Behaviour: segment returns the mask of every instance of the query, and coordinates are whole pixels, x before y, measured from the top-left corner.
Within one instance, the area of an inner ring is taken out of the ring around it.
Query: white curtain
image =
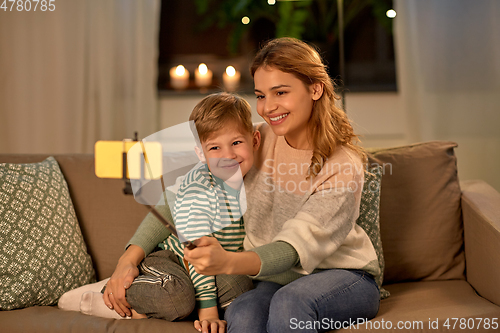
[[[17,11],[15,5],[12,12],[0,10],[0,153],[91,153],[96,140],[120,140],[132,137],[135,130],[142,138],[158,130],[157,94],[156,90],[159,17],[159,0],[73,0],[69,1],[55,1],[55,11]]]
[[[399,90],[404,101],[404,107],[407,113],[407,131],[411,142],[433,140],[451,140],[460,144],[457,150],[459,175],[460,179],[484,179],[500,191],[500,5],[499,0],[396,0],[395,39]]]

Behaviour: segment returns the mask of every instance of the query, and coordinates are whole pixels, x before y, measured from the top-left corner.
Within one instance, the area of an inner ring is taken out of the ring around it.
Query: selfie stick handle
[[[151,213],[165,225],[170,232],[178,238],[179,238],[176,228],[156,210],[154,206],[148,205],[146,205],[150,210]],[[189,241],[186,241],[181,244],[184,244],[190,250],[195,248],[196,247],[193,243]]]
[[[174,225],[166,219],[156,210],[154,206],[146,205],[150,210],[151,213],[164,224],[171,233],[180,239],[178,235],[177,231]],[[151,179],[153,178],[151,167],[149,161],[147,157],[146,151],[143,140],[140,140],[141,149],[143,154],[145,164],[148,171]],[[196,248],[196,247],[191,241],[187,240],[182,242],[189,250]],[[165,204],[168,204],[166,198],[165,191],[165,187],[163,177],[161,174],[161,183],[165,201]]]

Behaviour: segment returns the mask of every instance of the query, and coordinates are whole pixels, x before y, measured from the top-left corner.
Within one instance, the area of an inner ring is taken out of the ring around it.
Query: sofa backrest
[[[435,141],[399,147],[369,150],[369,165],[376,164],[383,166],[383,174],[381,188],[380,214],[381,234],[385,263],[384,283],[393,283],[406,281],[427,280],[464,279],[465,260],[463,245],[463,228],[460,202],[461,192],[458,181],[456,157],[453,150],[458,145],[451,142]]]
[[[384,172],[382,179],[380,217],[382,242],[385,259],[385,270],[384,283],[390,283],[418,280],[464,279],[465,260],[463,248],[463,228],[461,220],[460,191],[457,174],[456,158],[454,152],[455,142],[429,142],[413,145],[391,148],[370,150],[369,163],[382,165]],[[54,155],[67,181],[70,193],[88,250],[93,260],[98,279],[109,277],[112,273],[119,257],[123,254],[124,247],[148,212],[146,207],[136,202],[132,196],[123,194],[124,181],[117,179],[100,179],[95,176],[93,154],[79,154],[71,155]],[[43,161],[48,155],[0,155],[0,163],[30,163]]]

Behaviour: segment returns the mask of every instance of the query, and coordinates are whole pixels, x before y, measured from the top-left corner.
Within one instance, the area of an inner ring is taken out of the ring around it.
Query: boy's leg
[[[143,260],[139,266],[140,275],[135,279],[130,287],[126,292],[126,297],[127,301],[137,313],[146,315],[150,318],[164,319],[170,321],[179,320],[187,317],[193,310],[195,306],[195,294],[193,284],[186,270],[180,265],[177,256],[172,252],[167,250],[163,250],[152,253]]]
[[[224,310],[228,307],[235,298],[248,291],[253,289],[253,281],[248,276],[244,275],[217,275],[215,278],[216,282],[218,298],[219,308]]]
[[[115,311],[110,309],[105,305],[101,291],[110,278],[91,284],[86,285],[69,291],[62,295],[58,302],[58,307],[64,310],[79,311],[84,314],[98,316],[98,317],[120,319],[125,319],[117,314]]]

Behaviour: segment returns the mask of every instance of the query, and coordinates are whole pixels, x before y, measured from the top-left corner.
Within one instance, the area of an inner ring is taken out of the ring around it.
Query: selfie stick
[[[155,207],[151,205],[145,204],[145,205],[156,218],[161,221],[168,230],[179,239],[178,233],[173,223],[169,221],[161,214],[157,211]],[[127,180],[126,187],[123,191],[127,194],[132,194],[133,192],[130,186],[130,181],[126,178],[127,170],[127,165],[126,160],[127,154],[124,150],[123,155],[123,177]],[[140,139],[141,148],[145,163],[151,180],[153,177],[150,164],[149,163],[143,141]],[[182,242],[189,250],[196,248],[196,246],[190,240],[186,240]],[[162,174],[160,177],[165,204],[168,205],[165,192],[165,187],[163,178]],[[142,159],[141,162],[141,171],[140,173],[142,178],[143,173],[142,166]],[[138,141],[137,138],[137,133],[136,131],[134,141]]]

